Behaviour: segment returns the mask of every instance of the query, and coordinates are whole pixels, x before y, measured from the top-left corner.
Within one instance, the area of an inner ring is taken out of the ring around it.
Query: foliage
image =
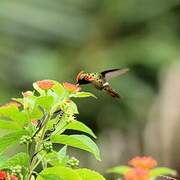
[[[94,96],[90,93],[84,92],[79,92],[80,88],[75,85],[69,83],[64,86],[55,81],[49,80],[44,80],[42,81],[38,81],[33,84],[35,90],[24,92],[22,98],[15,98],[10,102],[0,107],[0,128],[5,131],[5,135],[0,138],[1,143],[0,146],[0,153],[5,153],[7,149],[14,148],[19,145],[24,149],[23,152],[19,152],[11,157],[6,157],[1,160],[0,167],[3,176],[14,176],[19,179],[24,179],[29,180],[37,177],[38,180],[49,179],[84,180],[93,178],[103,180],[103,176],[96,172],[91,170],[78,168],[79,162],[76,158],[67,156],[67,152],[68,146],[70,146],[90,152],[98,160],[100,160],[100,155],[99,150],[96,144],[89,136],[96,138],[96,137],[92,130],[83,123],[77,120],[75,116],[79,112],[76,104],[70,99],[74,97],[78,98]],[[82,135],[83,134],[68,135],[64,134],[67,129],[70,129],[86,133]],[[57,143],[66,146],[59,148],[55,147]],[[39,172],[38,167],[42,167],[43,170]]]

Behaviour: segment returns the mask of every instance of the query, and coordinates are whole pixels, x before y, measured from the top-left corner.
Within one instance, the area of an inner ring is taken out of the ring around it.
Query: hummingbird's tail
[[[115,98],[120,98],[120,95],[116,92],[109,86],[106,86],[103,88],[105,91],[106,92],[111,96]]]

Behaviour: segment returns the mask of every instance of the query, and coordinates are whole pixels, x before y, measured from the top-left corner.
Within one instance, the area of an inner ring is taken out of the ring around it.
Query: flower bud
[[[25,135],[23,136],[22,136],[20,140],[20,144],[24,144],[31,143],[32,142],[32,138],[29,136]]]
[[[68,161],[67,163],[70,167],[75,168],[77,168],[79,165],[79,160],[74,157],[71,157]]]
[[[45,142],[43,145],[43,149],[48,153],[52,152],[53,150],[53,146],[51,142]]]

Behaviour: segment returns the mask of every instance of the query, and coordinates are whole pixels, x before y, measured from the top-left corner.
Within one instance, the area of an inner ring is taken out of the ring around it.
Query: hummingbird
[[[112,69],[101,72],[88,73],[83,71],[80,71],[76,77],[77,85],[92,84],[96,89],[104,91],[110,95],[111,96],[115,98],[120,98],[120,96],[117,92],[113,90],[108,81],[112,78],[115,77],[119,76],[129,71],[129,69],[127,68],[118,68],[116,69]]]

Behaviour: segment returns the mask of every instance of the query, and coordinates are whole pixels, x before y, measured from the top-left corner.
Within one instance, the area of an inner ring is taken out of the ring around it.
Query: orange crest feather
[[[85,71],[80,71],[76,77],[76,81],[77,81],[81,78],[80,77],[84,72]]]

